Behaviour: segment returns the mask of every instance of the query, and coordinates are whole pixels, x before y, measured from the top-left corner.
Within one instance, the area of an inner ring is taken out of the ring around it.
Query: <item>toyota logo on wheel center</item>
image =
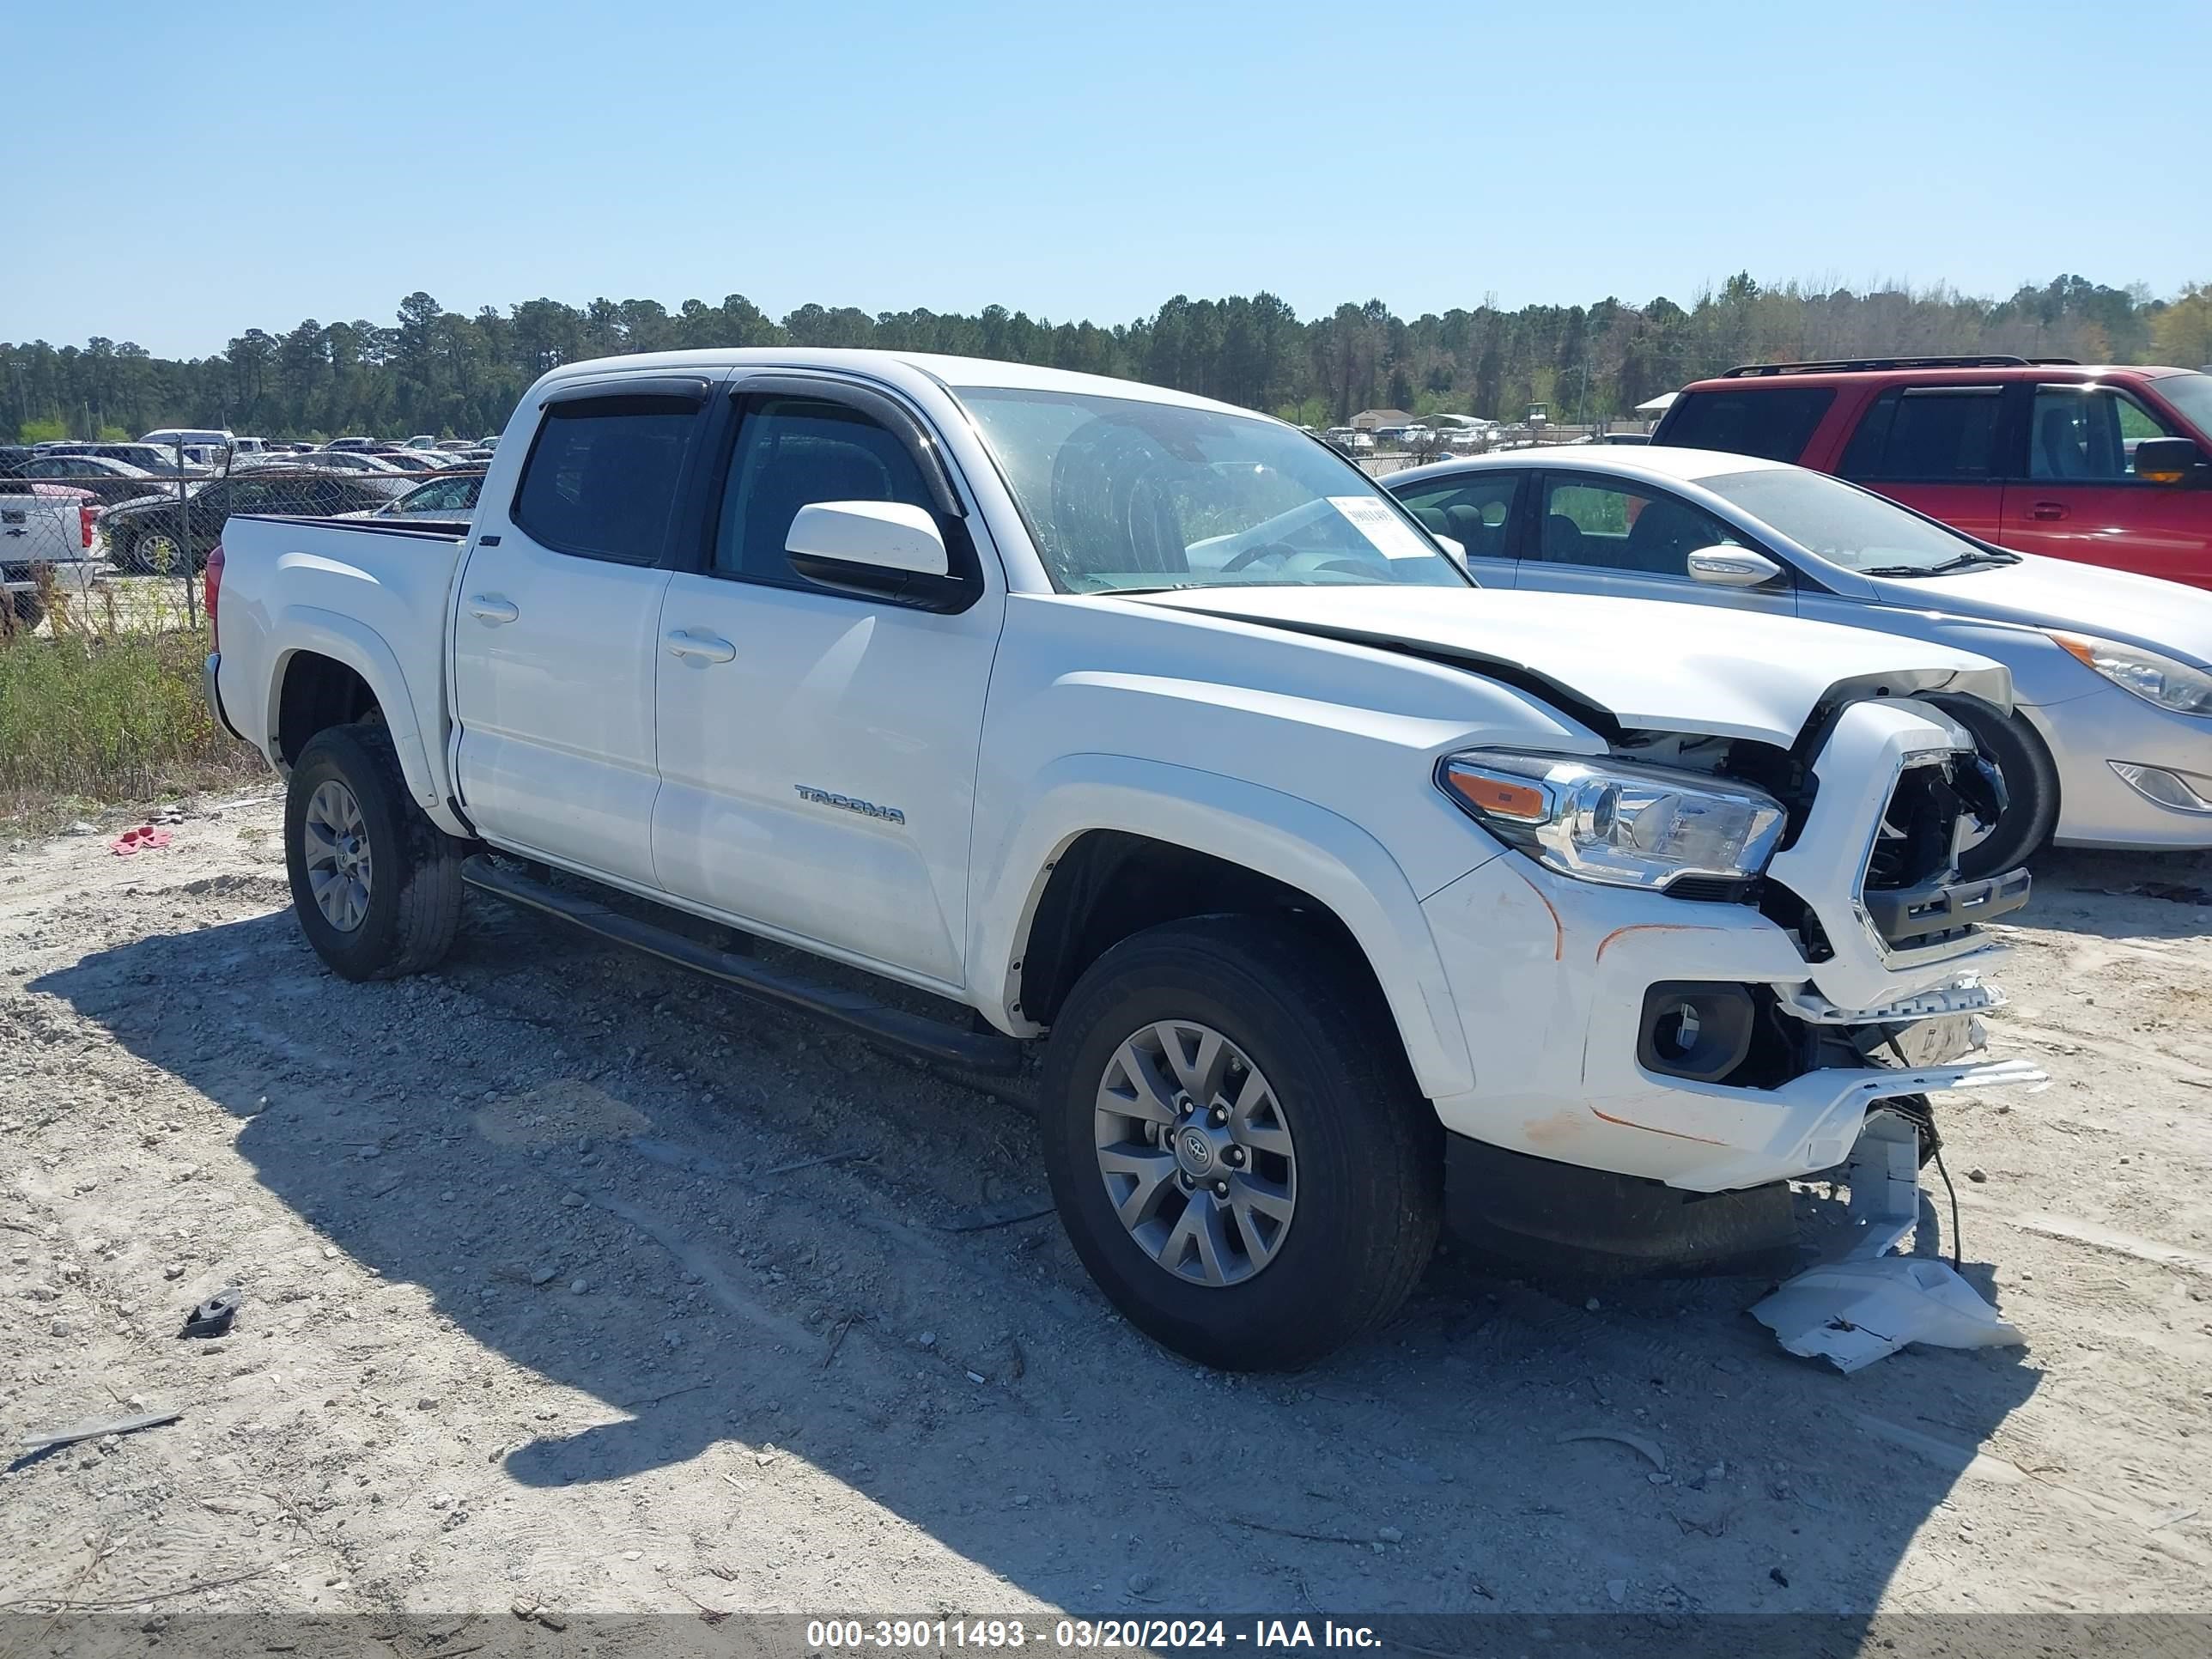
[[[1194,1177],[1201,1176],[1210,1172],[1214,1162],[1214,1152],[1209,1138],[1201,1129],[1192,1127],[1184,1130],[1179,1137],[1177,1150],[1178,1158],[1186,1172]]]

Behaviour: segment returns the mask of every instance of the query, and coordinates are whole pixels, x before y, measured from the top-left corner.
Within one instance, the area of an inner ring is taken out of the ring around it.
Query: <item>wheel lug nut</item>
[[[1244,1161],[1244,1155],[1242,1148],[1231,1146],[1225,1153],[1225,1159],[1232,1167],[1242,1167]]]
[[[1217,1124],[1224,1124],[1228,1121],[1229,1114],[1227,1108],[1217,1105],[1212,1110],[1212,1119]]]
[[[1214,1183],[1213,1191],[1218,1197],[1226,1197],[1229,1193],[1229,1184],[1224,1181],[1218,1181]]]

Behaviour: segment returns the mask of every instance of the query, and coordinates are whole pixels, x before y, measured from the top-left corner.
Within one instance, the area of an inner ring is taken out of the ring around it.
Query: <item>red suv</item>
[[[1674,399],[1653,435],[1653,443],[1735,452],[1802,465],[1861,483],[1978,538],[2016,550],[2065,557],[2212,588],[2212,374],[2164,368],[2081,365],[2067,360],[1984,356],[1747,365],[1691,385]]]

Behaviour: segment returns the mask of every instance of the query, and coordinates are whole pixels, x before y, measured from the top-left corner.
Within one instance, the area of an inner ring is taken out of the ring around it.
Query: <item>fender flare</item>
[[[362,677],[382,710],[410,795],[443,827],[449,828],[412,699],[403,671],[389,645],[371,628],[356,619],[320,607],[288,606],[271,621],[270,635],[285,642],[270,677],[264,751],[276,763],[282,763],[276,738],[284,685],[292,658],[305,653],[320,654],[347,665]]]
[[[970,995],[994,1024],[1014,1036],[1032,1036],[1041,1029],[1019,1013],[1018,961],[1058,857],[1084,833],[1116,830],[1166,842],[1245,866],[1304,891],[1331,909],[1358,944],[1388,1001],[1416,1080],[1429,1098],[1470,1090],[1475,1081],[1463,1029],[1432,933],[1413,887],[1393,856],[1362,827],[1324,808],[1258,784],[1176,764],[1101,753],[1065,757],[1033,775],[1000,820],[1010,827],[995,854],[976,865],[997,874],[975,891],[969,912]]]

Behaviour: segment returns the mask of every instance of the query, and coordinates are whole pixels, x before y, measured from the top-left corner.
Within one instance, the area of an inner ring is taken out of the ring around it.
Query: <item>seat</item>
[[[1711,527],[1694,509],[1663,498],[1646,501],[1626,540],[1624,568],[1643,573],[1680,577],[1686,575],[1687,556],[1711,541]]]
[[[1470,556],[1495,559],[1504,556],[1504,522],[1493,526],[1486,522],[1481,507],[1462,503],[1446,509],[1446,532],[1460,542]]]
[[[1603,562],[1592,559],[1580,528],[1572,519],[1555,512],[1547,514],[1544,520],[1541,539],[1541,556],[1547,562],[1583,564]]]
[[[2044,409],[2037,417],[2036,445],[2039,465],[2035,475],[2044,478],[2067,479],[2087,477],[2087,464],[2075,437],[2075,420],[2073,411],[2061,405]]]

